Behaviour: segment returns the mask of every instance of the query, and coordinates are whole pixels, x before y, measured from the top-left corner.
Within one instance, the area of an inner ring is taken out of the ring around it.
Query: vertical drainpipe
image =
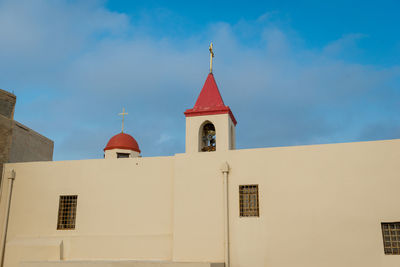
[[[229,166],[227,162],[224,162],[221,166],[221,171],[223,174],[224,194],[224,224],[225,228],[224,239],[224,247],[225,263],[225,267],[229,267],[230,265],[230,259],[229,228],[229,196],[228,191],[229,187],[228,186],[228,182]]]
[[[15,171],[13,170],[12,169],[10,177],[7,179],[11,180],[9,182],[8,197],[6,205],[5,219],[4,223],[3,232],[1,243],[1,252],[0,257],[1,255],[0,267],[3,267],[4,265],[4,261],[6,242],[7,234],[9,217],[11,201],[13,186],[13,185],[15,178]]]

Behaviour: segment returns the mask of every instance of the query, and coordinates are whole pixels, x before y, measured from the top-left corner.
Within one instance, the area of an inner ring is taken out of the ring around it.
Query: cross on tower
[[[122,113],[117,114],[122,116],[122,131],[121,131],[123,134],[124,126],[124,115],[128,115],[128,113],[125,113],[125,109],[124,107]]]
[[[210,73],[212,73],[212,66],[214,54],[213,49],[213,43],[211,42],[209,47],[210,55]]]

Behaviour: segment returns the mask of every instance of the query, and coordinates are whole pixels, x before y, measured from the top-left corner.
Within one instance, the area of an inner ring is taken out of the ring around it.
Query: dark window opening
[[[117,153],[117,158],[129,158],[130,156],[130,154],[128,153]]]
[[[216,151],[216,132],[215,128],[213,124],[209,122],[204,125],[201,132],[201,151],[203,152],[207,152]]]

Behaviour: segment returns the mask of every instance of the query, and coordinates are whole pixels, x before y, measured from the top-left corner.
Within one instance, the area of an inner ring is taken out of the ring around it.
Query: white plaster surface
[[[203,262],[201,263],[179,262],[153,261],[110,261],[104,260],[106,261],[59,261],[37,262],[22,262],[19,267],[48,267],[52,266],[61,267],[84,267],[88,266],[105,267],[224,267],[224,263],[207,263]]]
[[[221,163],[226,162],[230,165],[229,179],[230,244],[232,267],[339,267],[361,266],[366,267],[400,267],[400,256],[384,255],[381,227],[381,222],[400,221],[399,205],[400,201],[400,140],[321,145],[218,151],[211,153],[193,153],[179,154],[170,157],[85,160],[75,161],[5,164],[5,175],[13,169],[17,172],[11,206],[9,231],[6,250],[5,267],[16,267],[21,260],[47,261],[62,257],[65,261],[95,260],[101,266],[103,260],[157,260],[177,262],[224,262],[223,183],[223,177],[220,169]],[[59,196],[65,194],[78,194],[76,229],[69,231],[56,229]],[[239,213],[239,185],[259,184],[260,217],[240,218]],[[8,184],[8,178],[1,189],[0,204],[0,228],[2,230]],[[62,240],[61,252],[53,245],[34,246],[29,240],[44,240],[51,239]],[[29,248],[30,252],[23,257],[19,252]]]

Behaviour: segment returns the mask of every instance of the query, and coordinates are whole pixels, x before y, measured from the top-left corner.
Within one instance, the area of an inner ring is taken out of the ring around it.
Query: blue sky
[[[399,18],[400,4],[395,1],[296,1],[214,1],[19,1],[0,0],[0,88],[12,91],[17,95],[16,119],[55,141],[54,160],[101,158],[103,149],[109,138],[120,131],[121,118],[116,115],[125,107],[129,114],[126,118],[126,131],[136,137],[144,156],[171,155],[184,152],[185,124],[184,111],[193,106],[208,73],[208,43],[214,41],[215,58],[214,74],[225,102],[233,111],[237,120],[237,148],[247,148],[374,140],[400,138],[400,26]]]

